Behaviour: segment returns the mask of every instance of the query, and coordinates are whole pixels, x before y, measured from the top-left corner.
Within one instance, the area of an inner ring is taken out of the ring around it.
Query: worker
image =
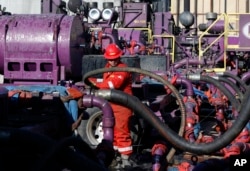
[[[132,139],[130,133],[129,125],[129,121],[132,115],[132,109],[120,105],[114,102],[110,102],[111,106],[112,107],[115,119],[114,132],[114,140],[113,145],[115,150],[117,150],[120,155],[121,160],[118,167],[122,167],[123,168],[127,167],[131,167],[130,157],[133,151],[132,146]],[[107,72],[103,74],[103,79],[101,82],[97,82],[96,79],[89,79],[92,84],[96,87],[100,89],[114,89],[122,91],[132,96],[132,77],[131,73],[127,72],[122,72],[116,71],[118,72]],[[107,61],[105,68],[118,67],[127,67],[127,65],[121,61],[122,50],[115,44],[109,44],[105,50],[104,57]]]

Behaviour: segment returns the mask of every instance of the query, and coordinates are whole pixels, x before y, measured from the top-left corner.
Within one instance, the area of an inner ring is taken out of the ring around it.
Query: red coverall
[[[110,103],[113,110],[115,119],[114,134],[114,140],[113,144],[115,149],[116,149],[122,154],[128,155],[132,154],[132,140],[130,135],[129,124],[129,120],[132,115],[132,110],[126,107],[120,105],[116,103],[112,102],[113,103]],[[103,74],[103,81],[98,83],[97,81],[95,85],[95,86],[101,89],[114,89],[122,91],[128,94],[132,95],[132,77],[131,73],[127,72],[108,72]],[[121,62],[115,67],[127,67],[127,65]],[[108,62],[105,67],[105,68],[109,68],[111,67]]]

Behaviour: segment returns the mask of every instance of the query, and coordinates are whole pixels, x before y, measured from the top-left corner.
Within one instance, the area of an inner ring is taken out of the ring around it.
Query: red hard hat
[[[105,58],[108,59],[114,59],[119,58],[122,54],[123,53],[121,49],[115,44],[109,44],[106,49],[104,55]]]

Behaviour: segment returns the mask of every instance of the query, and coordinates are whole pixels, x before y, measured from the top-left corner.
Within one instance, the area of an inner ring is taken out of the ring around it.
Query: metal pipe
[[[190,12],[190,0],[184,0],[184,11],[186,11]]]
[[[249,13],[249,0],[246,0],[246,13]]]
[[[224,0],[224,13],[227,13],[227,0]]]
[[[86,107],[97,107],[101,109],[103,114],[102,120],[103,126],[103,133],[104,139],[109,141],[112,142],[113,142],[114,135],[113,134],[114,118],[113,111],[108,101],[102,98],[93,96],[94,95],[84,95],[82,101],[83,99],[83,105]]]
[[[194,8],[195,12],[194,10],[195,18],[195,35],[197,35],[198,22],[197,24],[198,20],[197,22],[198,18],[198,0],[195,0],[195,5],[194,3],[195,7]]]
[[[194,94],[193,87],[191,81],[185,78],[178,78],[176,81],[177,84],[184,84],[185,85],[187,89],[186,94],[188,96],[193,96]]]
[[[114,36],[111,34],[107,33],[103,33],[102,36],[102,38],[108,38],[112,41],[109,43],[117,43],[115,40]]]
[[[214,7],[214,1],[212,0],[210,0],[210,12],[214,12],[213,5]]]
[[[176,12],[177,10],[176,19],[177,27],[179,27],[179,22],[180,8],[180,0],[177,0],[176,5]]]

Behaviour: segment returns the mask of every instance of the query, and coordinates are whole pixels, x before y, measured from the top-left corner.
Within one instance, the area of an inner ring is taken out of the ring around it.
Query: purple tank
[[[82,38],[81,38],[83,31],[81,20],[76,16],[71,16],[59,14],[39,14],[31,15],[22,15],[0,16],[0,30],[1,34],[0,43],[0,71],[4,76],[5,80],[9,80],[10,83],[32,84],[34,83],[55,84],[62,79],[67,79],[67,77],[81,77],[81,59],[83,55],[83,50],[79,46],[84,43]]]

